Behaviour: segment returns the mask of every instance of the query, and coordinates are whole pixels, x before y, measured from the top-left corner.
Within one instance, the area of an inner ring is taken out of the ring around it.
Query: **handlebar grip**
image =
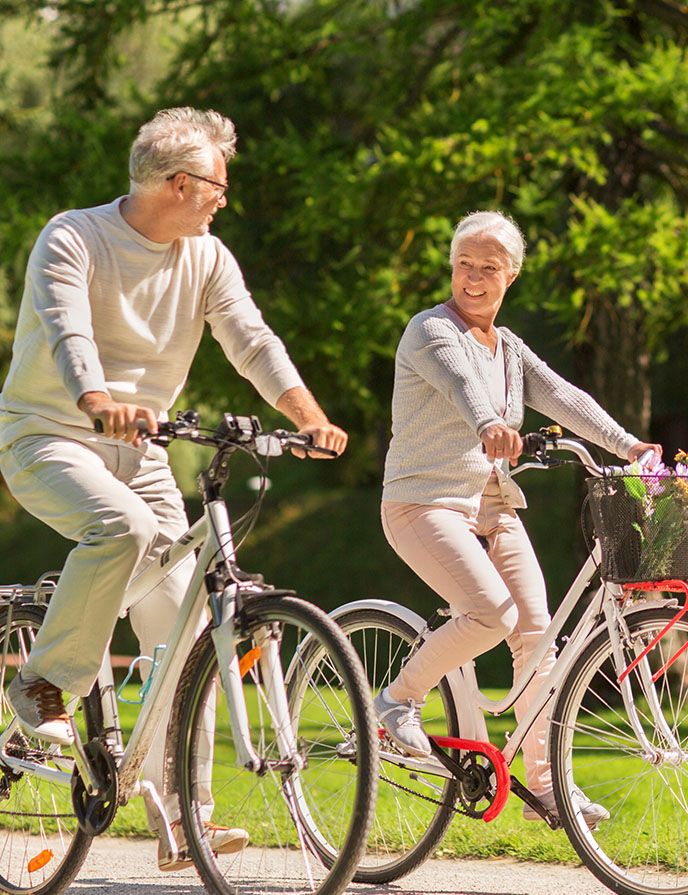
[[[334,458],[338,458],[339,454],[335,451],[331,449],[326,448],[314,445],[307,450],[312,450],[318,453]]]
[[[148,429],[145,422],[142,420],[137,420],[136,423],[136,428],[140,431],[142,435],[147,435],[151,434]],[[98,418],[96,418],[93,425],[94,431],[99,434],[104,434],[104,427],[102,421]]]
[[[334,458],[340,456],[337,452],[314,444],[312,433],[298,433],[297,437],[298,441],[295,437],[290,447],[301,447],[308,452],[310,451]]]
[[[653,469],[660,459],[656,452],[652,449],[648,449],[637,458],[638,465],[641,469],[646,468],[649,470]]]

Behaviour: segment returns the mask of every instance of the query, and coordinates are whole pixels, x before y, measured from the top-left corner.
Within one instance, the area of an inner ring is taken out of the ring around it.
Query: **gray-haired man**
[[[331,424],[301,380],[280,339],[267,327],[245,286],[238,264],[225,246],[208,232],[215,213],[226,205],[226,162],[234,156],[236,139],[233,122],[215,112],[181,108],[162,111],[141,128],[130,153],[130,193],[104,206],[65,212],[52,219],[39,236],[29,260],[10,370],[0,397],[0,470],[12,494],[28,511],[77,544],[68,557],[28,662],[10,686],[7,695],[25,731],[67,745],[73,740],[60,691],[86,696],[94,682],[123,603],[127,584],[137,567],[159,554],[188,528],[182,500],[162,449],[140,438],[139,420],[153,433],[183,388],[206,321],[236,371],[250,380],[262,396],[318,444],[340,453],[346,448],[346,433]],[[184,567],[128,613],[145,656],[169,635],[187,580]],[[207,817],[207,829],[216,851],[238,850],[246,845],[245,831],[217,828]],[[164,723],[143,774],[161,788]],[[172,822],[179,817],[176,797],[169,797],[165,807]],[[175,869],[189,862],[169,863],[159,854],[162,869]],[[95,420],[102,422],[103,434],[94,433]]]

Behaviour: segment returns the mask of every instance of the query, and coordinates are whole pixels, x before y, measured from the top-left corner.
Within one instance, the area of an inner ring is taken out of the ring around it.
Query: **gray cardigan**
[[[508,404],[503,418],[498,416],[489,399],[485,361],[487,350],[469,334],[461,331],[443,303],[418,314],[409,323],[398,345],[392,406],[392,437],[385,464],[383,500],[447,506],[476,517],[482,492],[494,468],[497,472],[505,502],[514,507],[525,506],[525,500],[514,482],[505,479],[508,461],[495,465],[484,456],[479,435],[488,426],[497,422],[518,430],[522,424],[526,404],[580,436],[625,459],[632,446],[639,440],[619,426],[593,398],[555,373],[508,328],[498,328],[503,340]]]

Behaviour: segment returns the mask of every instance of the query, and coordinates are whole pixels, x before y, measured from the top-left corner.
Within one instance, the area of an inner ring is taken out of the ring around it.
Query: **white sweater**
[[[507,406],[503,417],[497,414],[489,398],[486,348],[458,327],[443,304],[418,313],[407,326],[397,350],[392,412],[392,437],[385,464],[383,500],[447,506],[476,517],[482,492],[492,471],[496,468],[505,502],[513,506],[526,505],[515,483],[504,479],[509,460],[497,467],[485,457],[479,435],[490,424],[501,423],[517,430],[522,425],[525,406],[529,406],[582,437],[623,458],[638,440],[618,425],[593,398],[555,373],[507,328],[499,327],[503,342],[507,387]]]
[[[250,381],[272,406],[287,389],[303,384],[280,339],[266,325],[246,288],[238,264],[226,247],[212,235],[178,239],[168,244],[153,243],[129,226],[120,214],[121,197],[108,205],[65,212],[54,217],[40,234],[29,259],[10,369],[0,397],[0,450],[26,434],[57,434],[90,440],[105,438],[93,434],[89,419],[75,404],[86,391],[105,391],[116,400],[150,407],[163,420],[182,389],[207,321],[235,370]]]

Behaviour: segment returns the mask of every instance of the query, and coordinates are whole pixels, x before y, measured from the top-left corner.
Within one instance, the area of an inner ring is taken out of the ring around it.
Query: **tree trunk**
[[[651,395],[647,339],[642,310],[636,307],[619,307],[601,297],[594,304],[595,309],[586,330],[584,341],[574,346],[574,354],[577,383],[592,395],[616,421],[641,440],[648,440],[650,431]]]

